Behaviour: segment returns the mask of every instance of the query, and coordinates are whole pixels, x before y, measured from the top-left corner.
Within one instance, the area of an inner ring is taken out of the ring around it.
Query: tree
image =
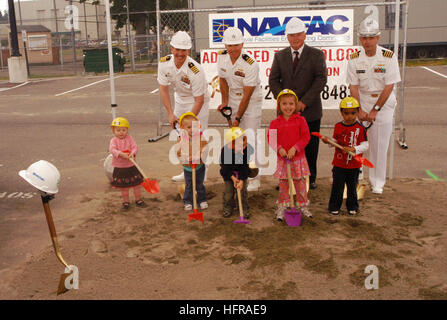
[[[149,13],[130,14],[130,22],[138,35],[146,34],[147,26],[147,21],[149,21],[148,26],[149,30],[155,32],[157,23],[156,18],[156,0],[128,0],[129,6],[129,12],[136,12],[149,11]],[[117,20],[116,29],[120,29],[126,24],[127,20],[126,10],[126,0],[112,0],[111,13],[112,19]],[[161,24],[161,29],[167,26],[175,31],[182,30],[189,31],[188,14],[175,14],[172,18],[162,19]],[[160,10],[179,9],[188,8],[188,0],[164,0],[160,2]]]

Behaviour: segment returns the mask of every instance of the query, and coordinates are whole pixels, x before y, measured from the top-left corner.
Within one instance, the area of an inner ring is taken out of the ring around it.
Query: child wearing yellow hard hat
[[[208,205],[206,197],[206,190],[204,184],[205,173],[206,167],[204,163],[207,146],[207,142],[203,137],[202,133],[200,130],[200,123],[196,115],[192,112],[186,112],[180,116],[179,123],[181,130],[178,140],[180,147],[177,153],[178,156],[183,165],[185,182],[185,191],[183,199],[184,203],[184,210],[189,211],[193,209],[193,202],[192,163],[196,164],[196,180],[197,202],[201,209],[207,209]],[[196,144],[200,147],[196,151],[194,145]]]
[[[121,190],[123,201],[122,206],[124,210],[128,210],[130,206],[129,195],[129,190],[133,189],[135,198],[136,206],[143,207],[147,206],[141,198],[141,184],[144,180],[142,175],[129,159],[131,157],[135,158],[138,151],[137,145],[132,137],[128,133],[130,125],[128,120],[122,117],[118,117],[113,120],[111,124],[111,128],[114,136],[110,141],[109,147],[109,151],[112,155],[112,165],[114,168],[113,173],[112,186]]]
[[[225,139],[225,146],[221,149],[220,162],[220,173],[224,181],[225,185],[223,197],[223,217],[230,217],[233,213],[235,206],[235,198],[236,189],[240,189],[242,196],[242,203],[244,215],[244,218],[249,219],[250,215],[249,211],[247,185],[249,177],[253,178],[257,174],[256,170],[250,169],[249,164],[250,157],[254,154],[254,149],[251,145],[247,143],[247,137],[244,135],[245,131],[238,127],[232,127],[232,128],[225,130],[224,141]]]
[[[271,121],[268,132],[268,141],[273,150],[277,151],[277,168],[273,176],[279,179],[279,184],[278,207],[276,211],[276,219],[280,221],[284,221],[284,213],[287,207],[298,206],[301,212],[307,217],[312,218],[312,214],[308,208],[309,203],[306,184],[306,176],[311,175],[305,154],[305,148],[310,140],[310,135],[308,126],[305,119],[298,110],[298,99],[294,91],[288,89],[284,89],[277,95],[277,107],[278,117]],[[287,162],[290,162],[291,174],[296,193],[296,204],[290,204],[289,188],[287,168]]]
[[[333,177],[333,181],[330,199],[328,208],[330,215],[338,215],[343,201],[344,186],[347,185],[347,195],[346,206],[349,215],[356,215],[359,210],[359,206],[357,196],[357,187],[360,170],[362,164],[354,159],[354,157],[348,153],[350,151],[360,155],[370,147],[367,138],[367,132],[363,125],[359,123],[357,119],[359,112],[359,103],[354,97],[346,97],[341,101],[339,106],[341,115],[343,120],[334,126],[333,138],[339,145],[343,146],[343,150],[335,148],[333,161],[332,162],[333,168],[332,173]],[[325,136],[322,141],[328,145],[328,141]]]

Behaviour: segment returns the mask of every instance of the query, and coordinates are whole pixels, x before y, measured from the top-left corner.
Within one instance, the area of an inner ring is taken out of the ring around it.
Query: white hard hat
[[[303,21],[300,19],[296,17],[292,17],[288,22],[285,29],[285,33],[286,35],[290,34],[294,34],[304,32],[306,32],[306,27]]]
[[[192,48],[192,44],[190,36],[184,31],[179,31],[175,33],[171,39],[170,44],[173,47],[177,49],[184,49],[184,50]]]
[[[359,36],[370,37],[376,37],[374,36],[380,35],[380,31],[378,22],[376,20],[369,18],[367,18],[360,23],[359,28],[358,34]]]
[[[51,194],[55,194],[58,192],[58,188],[60,181],[60,174],[58,170],[54,165],[47,161],[43,160],[40,160],[30,165],[26,170],[21,170],[19,173],[20,176],[33,186],[41,191]]]
[[[235,27],[229,27],[224,31],[223,38],[223,42],[224,44],[233,45],[240,44],[244,42],[243,34],[242,33],[240,29]]]

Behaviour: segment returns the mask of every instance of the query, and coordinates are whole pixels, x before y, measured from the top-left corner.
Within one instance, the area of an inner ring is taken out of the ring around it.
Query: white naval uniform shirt
[[[377,101],[378,97],[386,85],[395,84],[401,81],[398,63],[396,55],[392,52],[380,46],[377,46],[376,54],[372,57],[368,57],[365,53],[363,48],[359,50],[358,54],[354,53],[348,62],[347,75],[347,83],[350,85],[359,85],[360,102],[363,110],[369,112]],[[391,120],[396,102],[396,97],[393,91],[377,116],[377,120],[384,119]],[[370,95],[376,95],[374,98]]]
[[[234,114],[238,109],[239,105],[243,95],[243,86],[251,86],[255,87],[247,108],[243,116],[244,117],[252,117],[259,116],[262,111],[262,102],[263,98],[261,88],[259,73],[259,65],[250,54],[242,50],[241,54],[234,64],[232,64],[230,57],[225,49],[219,52],[217,60],[218,76],[225,79],[229,87],[229,106],[233,108]]]
[[[158,75],[157,79],[159,84],[162,85],[168,86],[172,85],[174,90],[175,108],[181,107],[190,109],[194,103],[194,98],[203,95],[205,99],[204,106],[208,104],[209,98],[208,86],[203,69],[195,60],[188,56],[181,68],[177,69],[174,63],[174,58],[172,54],[160,59],[158,67]]]

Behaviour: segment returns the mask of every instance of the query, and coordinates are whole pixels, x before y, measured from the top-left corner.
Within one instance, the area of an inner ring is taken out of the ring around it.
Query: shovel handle
[[[147,179],[147,177],[143,171],[138,165],[134,159],[132,158],[134,157],[130,157],[129,159],[135,166],[142,175],[144,179]]]
[[[193,208],[196,209],[197,209],[197,205],[196,190],[196,164],[192,164],[192,175],[193,191],[192,189],[193,197]]]
[[[56,255],[58,259],[64,266],[68,267],[68,265],[65,261],[61,255],[59,245],[57,239],[57,235],[54,223],[49,205],[49,203],[50,197],[41,195],[41,197],[43,205],[46,218],[47,224],[49,228],[51,238]]]
[[[295,208],[294,203],[293,191],[292,191],[294,187],[291,175],[291,172],[290,161],[287,160],[287,171],[289,186],[290,205],[291,208]]]
[[[238,202],[240,215],[241,219],[243,216],[243,208],[241,198],[241,191],[238,187],[237,192]]]

